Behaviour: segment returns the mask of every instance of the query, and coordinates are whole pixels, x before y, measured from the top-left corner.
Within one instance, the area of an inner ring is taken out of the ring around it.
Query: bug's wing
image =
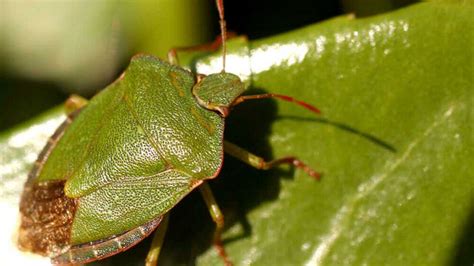
[[[222,144],[224,121],[218,114],[201,108],[196,102],[191,91],[194,84],[194,78],[190,72],[162,61],[150,56],[136,56],[122,77],[92,99],[66,131],[50,155],[41,172],[38,180],[66,180],[65,192],[68,197],[77,198],[87,195],[110,183],[116,182],[125,176],[131,179],[154,175],[167,169],[176,169],[191,175],[196,179],[205,179],[216,175],[222,163],[223,150]]]
[[[144,177],[140,179],[129,179],[125,178],[120,182],[111,183],[87,195],[80,198],[71,233],[71,244],[76,244],[85,243],[108,237],[112,235],[118,234],[141,225],[165,213],[171,208],[193,188],[201,183],[193,181],[191,177],[179,171],[171,169],[148,177]]]

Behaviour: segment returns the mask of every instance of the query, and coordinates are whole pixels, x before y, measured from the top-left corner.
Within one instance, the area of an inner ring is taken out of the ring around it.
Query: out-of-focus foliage
[[[209,40],[211,31],[210,2],[205,0],[195,0],[175,1],[171,0],[105,1],[22,1],[4,0],[1,5],[1,21],[0,34],[2,38],[2,44],[0,48],[0,57],[5,71],[12,75],[34,80],[40,80],[54,82],[70,92],[90,93],[98,90],[113,78],[124,60],[127,61],[131,54],[137,51],[152,53],[163,58],[170,47],[197,44]]]

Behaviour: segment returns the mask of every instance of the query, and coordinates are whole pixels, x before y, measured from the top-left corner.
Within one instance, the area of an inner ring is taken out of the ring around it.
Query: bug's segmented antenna
[[[219,15],[219,19],[221,33],[222,45],[223,56],[222,57],[223,67],[222,72],[225,72],[226,56],[226,36],[227,38],[226,22],[224,18],[224,7],[223,0],[216,0],[216,3]]]
[[[322,112],[316,107],[306,102],[298,100],[290,96],[278,94],[270,93],[265,93],[267,94],[247,95],[242,95],[235,99],[236,100],[232,103],[232,107],[248,100],[254,100],[270,98],[275,98],[289,102],[291,102],[303,107],[308,110],[314,113],[319,114]]]

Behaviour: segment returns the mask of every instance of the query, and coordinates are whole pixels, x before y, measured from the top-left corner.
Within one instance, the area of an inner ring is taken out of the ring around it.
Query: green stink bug
[[[315,107],[287,96],[274,94],[241,95],[247,89],[238,76],[225,72],[226,32],[222,0],[216,0],[220,18],[223,71],[206,76],[193,74],[177,65],[176,49],[170,52],[169,63],[148,55],[135,55],[126,71],[113,83],[93,98],[90,102],[74,97],[68,101],[70,108],[67,119],[56,131],[38,157],[25,185],[20,205],[21,221],[19,236],[19,245],[22,249],[51,257],[53,264],[68,264],[85,263],[105,258],[132,247],[157,228],[151,250],[147,258],[148,265],[155,265],[166,228],[168,211],[195,188],[199,188],[217,226],[214,237],[214,244],[226,264],[231,264],[221,243],[221,232],[223,228],[223,216],[206,181],[217,177],[222,167],[224,152],[260,169],[268,169],[283,163],[291,164],[302,169],[315,178],[319,178],[319,174],[294,157],[287,157],[268,162],[224,140],[224,122],[232,107],[247,100],[267,98],[277,98],[298,104],[314,112],[319,112]]]

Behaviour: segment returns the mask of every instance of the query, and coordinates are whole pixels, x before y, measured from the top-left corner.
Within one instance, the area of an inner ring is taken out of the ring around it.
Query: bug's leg
[[[200,191],[209,210],[211,216],[213,220],[216,224],[216,229],[214,233],[213,242],[214,245],[217,250],[219,255],[223,260],[226,266],[231,266],[232,264],[229,259],[225,250],[222,243],[221,238],[222,231],[224,227],[224,217],[219,207],[216,202],[212,192],[208,184],[204,182],[200,187]]]
[[[218,50],[222,45],[222,36],[218,36],[212,43],[188,47],[181,47],[173,48],[168,51],[168,62],[175,65],[179,65],[179,62],[177,54],[180,52],[190,52],[194,51],[213,52]],[[227,38],[233,38],[237,36],[238,35],[234,32],[227,32]]]
[[[277,166],[281,164],[289,164],[301,169],[306,172],[309,176],[319,180],[321,176],[321,174],[312,169],[304,163],[295,157],[290,156],[277,159],[270,161],[266,161],[262,158],[253,154],[242,148],[241,148],[234,144],[224,140],[224,151],[230,155],[258,169],[267,170]]]
[[[165,237],[168,225],[169,215],[168,213],[163,219],[163,220],[157,228],[154,234],[150,249],[147,255],[147,257],[145,263],[146,266],[156,266],[157,264],[162,245],[163,242]]]
[[[80,109],[86,105],[88,104],[88,100],[78,95],[75,95],[73,94],[66,100],[65,105],[66,113],[68,116],[74,112]]]

